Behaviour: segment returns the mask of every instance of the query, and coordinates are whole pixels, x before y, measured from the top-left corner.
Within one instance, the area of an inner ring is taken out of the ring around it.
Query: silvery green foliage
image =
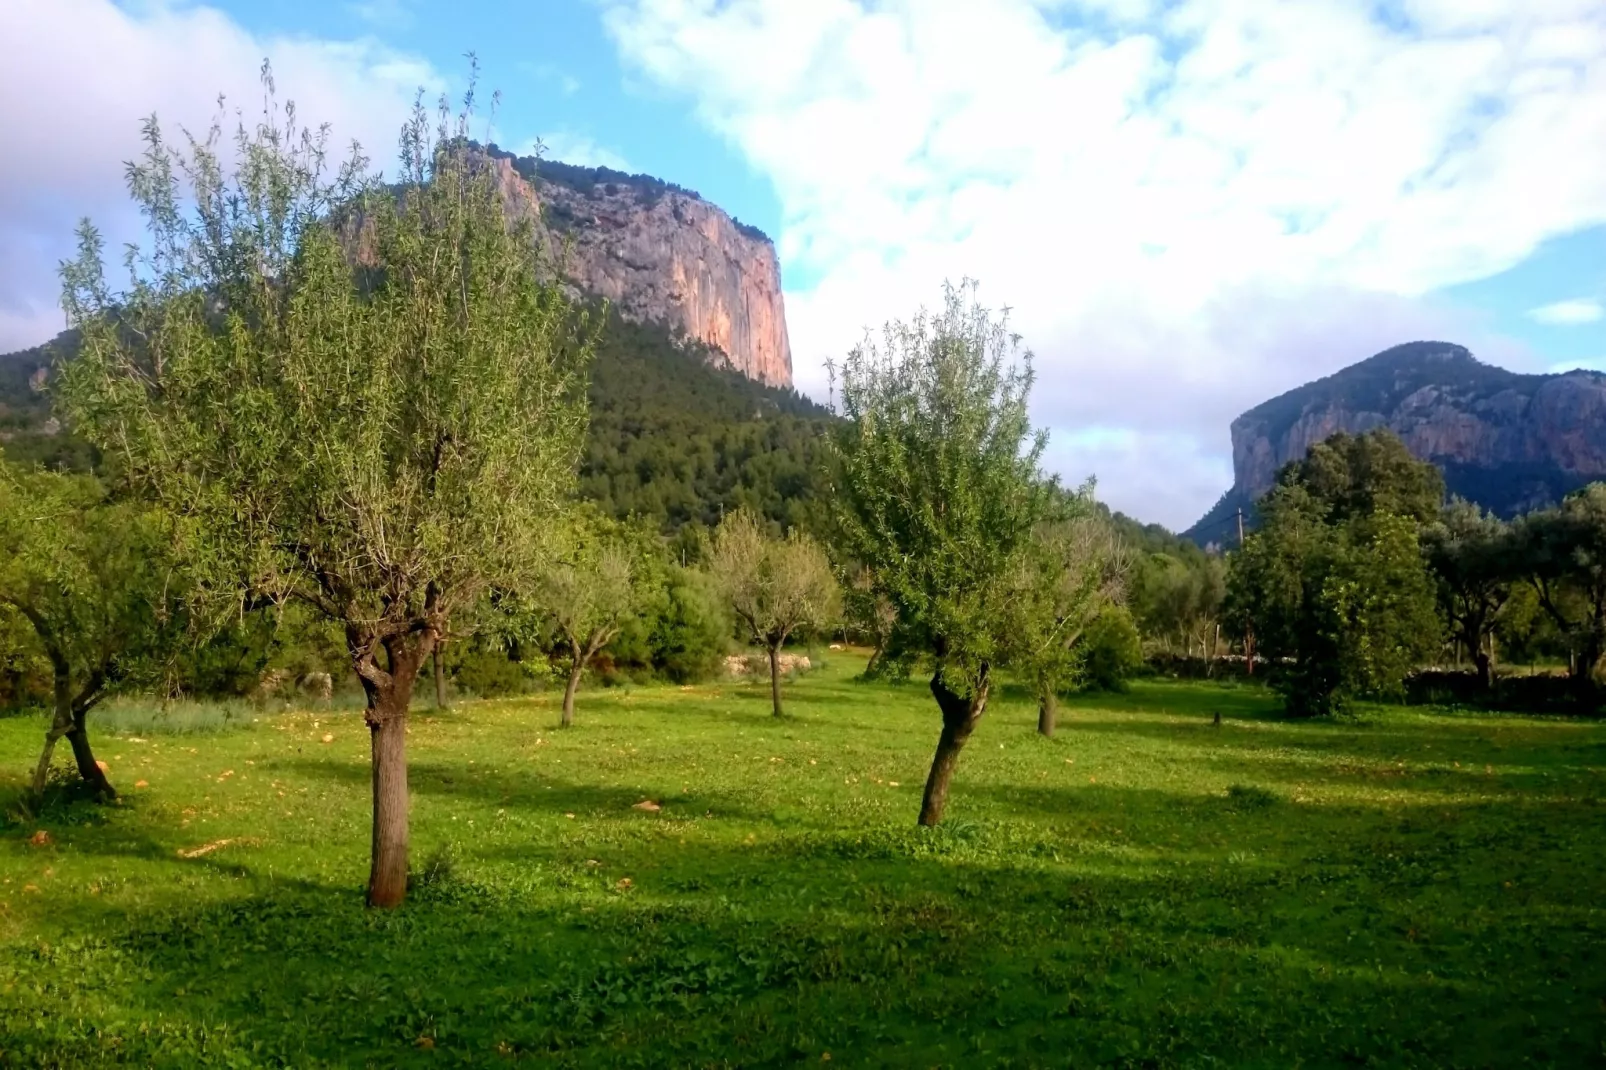
[[[127,253],[127,288],[115,291],[106,279],[100,236],[86,220],[78,259],[63,268],[69,320],[84,333],[82,355],[64,370],[69,416],[139,487],[198,533],[189,562],[200,590],[236,604],[240,587],[277,599],[298,599],[345,627],[356,670],[372,689],[390,686],[385,664],[416,657],[490,586],[523,578],[572,484],[585,426],[584,388],[590,345],[568,303],[546,277],[528,219],[508,218],[488,161],[466,149],[472,90],[455,119],[443,100],[434,128],[420,102],[402,132],[398,173],[381,181],[356,149],[340,167],[329,166],[325,131],[299,126],[292,105],[277,109],[265,68],[269,102],[259,123],[240,126],[226,151],[220,126],[176,149],[149,119],[144,157],[129,168],[129,189],[147,222],[145,242]]]

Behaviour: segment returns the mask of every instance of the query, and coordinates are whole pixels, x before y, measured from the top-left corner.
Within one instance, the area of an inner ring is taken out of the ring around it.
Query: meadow
[[[767,686],[734,683],[585,690],[573,729],[557,729],[559,695],[415,709],[410,732],[414,885],[406,907],[387,913],[363,907],[369,836],[369,738],[354,709],[165,718],[126,708],[101,716],[97,749],[124,795],[116,806],[53,804],[30,816],[16,809],[44,721],[18,715],[0,723],[0,1065],[31,1066],[1073,1066],[1598,1066],[1606,1057],[1606,729],[1596,721],[1376,707],[1344,720],[1290,722],[1262,688],[1240,684],[1137,681],[1128,693],[1069,700],[1056,739],[1040,739],[1027,695],[1005,688],[965,752],[942,827],[916,828],[920,791],[940,724],[926,687],[855,681],[863,659],[832,652],[828,666],[789,685],[786,719],[770,717]]]

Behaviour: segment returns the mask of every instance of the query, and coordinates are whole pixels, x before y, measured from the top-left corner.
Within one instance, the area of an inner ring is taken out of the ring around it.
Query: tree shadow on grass
[[[1580,1012],[1602,970],[1599,952],[1581,951],[1567,984],[1536,985],[1556,932],[1509,934],[1498,977],[1375,925],[1387,912],[1290,916],[1273,910],[1281,886],[1231,871],[1111,874],[1086,868],[1046,870],[1033,859],[1002,858],[983,833],[888,833],[881,853],[834,852],[824,839],[752,850],[704,848],[701,886],[543,887],[466,865],[459,875],[421,889],[399,913],[366,912],[354,896],[313,886],[283,887],[200,908],[178,903],[124,919],[104,918],[96,938],[48,954],[8,948],[0,969],[29,983],[0,993],[8,1056],[19,1064],[488,1065],[510,1059],[551,1066],[781,1065],[822,1059],[890,1065],[1193,1065],[1209,1059],[1238,1065],[1586,1063],[1600,1048],[1602,1022]],[[837,864],[838,882],[802,899],[741,879],[756,868],[817,873],[821,859]]]

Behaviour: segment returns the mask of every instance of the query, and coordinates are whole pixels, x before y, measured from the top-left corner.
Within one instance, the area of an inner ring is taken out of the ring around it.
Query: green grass
[[[913,826],[938,717],[925,687],[857,684],[853,658],[839,657],[790,688],[787,720],[772,720],[762,685],[583,692],[575,729],[558,731],[553,698],[467,703],[442,716],[421,710],[409,736],[417,888],[404,910],[382,915],[361,907],[368,834],[367,735],[356,712],[285,713],[199,733],[102,734],[98,749],[126,798],[115,808],[80,804],[6,827],[0,840],[0,1066],[775,1066],[812,1064],[940,1066],[1600,1066],[1606,1047],[1606,726],[1579,721],[1384,709],[1339,723],[1287,723],[1254,687],[1155,683],[1067,704],[1056,740],[1035,737],[1035,710],[1017,693],[999,697],[964,755],[942,829]],[[42,721],[0,720],[0,794],[14,799],[34,756]]]

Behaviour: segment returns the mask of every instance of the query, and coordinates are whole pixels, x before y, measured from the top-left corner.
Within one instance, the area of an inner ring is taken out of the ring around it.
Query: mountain
[[[1359,433],[1383,426],[1398,435],[1414,455],[1437,464],[1444,472],[1448,490],[1507,517],[1554,502],[1578,486],[1606,476],[1606,374],[1579,370],[1560,374],[1519,374],[1480,362],[1464,347],[1444,342],[1420,341],[1397,346],[1327,377],[1291,390],[1240,415],[1231,425],[1235,484],[1208,514],[1184,534],[1202,545],[1235,543],[1237,510],[1247,509],[1272,486],[1280,467],[1303,456],[1310,446],[1340,431]]]
[[[507,153],[493,144],[484,148],[497,165],[504,198],[516,209],[538,215],[538,229],[560,258],[559,269],[580,292],[608,299],[628,320],[658,323],[705,346],[710,358],[768,386],[791,387],[792,365],[776,250],[764,232],[740,222],[689,190],[646,175],[577,166]]]
[[[590,429],[578,476],[579,492],[616,517],[639,516],[667,533],[716,524],[723,514],[745,504],[781,527],[818,528],[823,504],[822,435],[833,418],[827,410],[788,387],[770,387],[739,372],[711,347],[675,334],[662,324],[628,320],[615,308],[606,319],[597,347],[590,386]],[[84,471],[97,464],[93,448],[61,427],[51,411],[52,364],[57,354],[71,356],[77,338],[70,332],[43,346],[0,356],[0,454],[9,460]]]

